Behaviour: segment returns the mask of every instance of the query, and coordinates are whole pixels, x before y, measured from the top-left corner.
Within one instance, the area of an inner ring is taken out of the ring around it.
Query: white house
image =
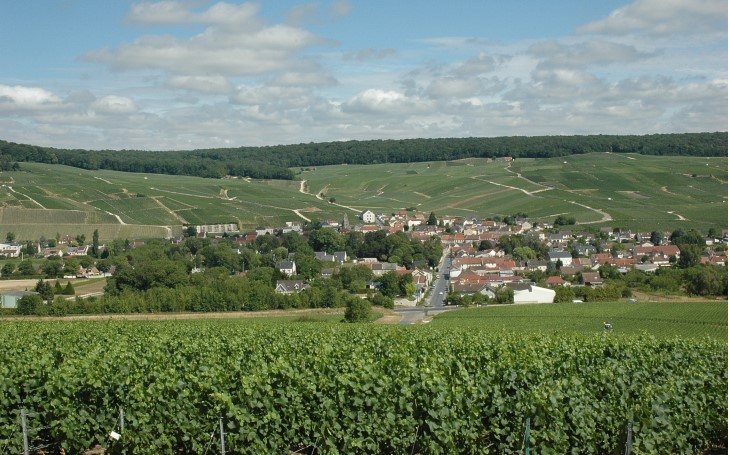
[[[20,257],[21,245],[13,242],[14,243],[0,243],[0,254],[1,254],[7,257],[11,257],[15,258]]]
[[[276,268],[284,274],[288,276],[296,275],[297,272],[296,268],[296,264],[292,261],[281,261],[276,263]]]
[[[366,210],[361,213],[361,218],[363,222],[372,224],[376,222],[376,217],[375,213],[370,210]]]
[[[573,264],[573,259],[570,253],[566,251],[552,251],[548,253],[550,263],[551,262],[556,263],[560,260],[563,266],[569,266]]]

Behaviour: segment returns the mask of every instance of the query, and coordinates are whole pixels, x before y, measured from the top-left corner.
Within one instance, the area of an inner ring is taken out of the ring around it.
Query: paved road
[[[401,324],[413,324],[429,316],[456,309],[456,307],[449,307],[444,304],[444,300],[448,291],[448,281],[447,277],[451,266],[451,258],[445,253],[438,267],[438,274],[429,291],[425,306],[402,308],[394,310],[401,315]]]

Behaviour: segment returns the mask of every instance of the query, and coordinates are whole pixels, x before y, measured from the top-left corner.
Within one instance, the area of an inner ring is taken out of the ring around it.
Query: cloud
[[[112,95],[108,95],[93,102],[90,107],[95,112],[106,114],[130,114],[137,111],[135,104],[130,98]]]
[[[460,98],[469,97],[478,94],[480,87],[479,80],[472,78],[466,78],[444,77],[435,79],[427,86],[426,91],[429,97],[434,98],[455,97]]]
[[[407,114],[412,115],[427,112],[429,103],[416,97],[407,96],[403,93],[393,90],[369,89],[360,93],[349,99],[341,105],[342,112],[354,114],[377,114],[387,116],[399,116]]]
[[[577,29],[578,34],[597,34],[610,35],[643,34],[662,36],[678,34],[707,34],[712,31],[727,34],[728,4],[726,0],[636,0],[631,4],[614,10],[608,17],[582,26]]]
[[[576,69],[599,65],[605,67],[606,65],[630,63],[648,59],[658,54],[637,51],[636,46],[605,41],[585,41],[572,44],[562,44],[555,40],[535,43],[528,48],[527,53],[541,60],[540,68],[569,68]]]
[[[12,86],[0,84],[0,104],[10,104],[16,108],[26,108],[33,109],[60,103],[61,98],[49,91],[39,87],[29,87],[17,85]]]
[[[342,0],[333,2],[330,8],[330,15],[335,18],[342,17],[349,15],[352,10],[351,4],[348,1]]]
[[[193,12],[174,2],[137,4],[128,17],[130,21],[153,25],[169,23],[201,23],[207,26],[203,33],[187,38],[159,35],[144,36],[113,49],[103,49],[85,53],[84,58],[90,61],[106,64],[118,71],[156,69],[183,76],[250,76],[305,67],[310,63],[296,55],[299,51],[325,41],[304,29],[283,24],[265,25],[257,16],[258,6],[251,4],[232,5],[220,2],[201,12]]]
[[[148,2],[133,4],[130,12],[126,18],[128,22],[145,25],[178,24],[192,22],[192,16],[183,3],[176,1],[160,1],[156,2]]]
[[[383,49],[368,48],[364,48],[357,51],[344,53],[342,58],[345,60],[366,61],[364,60],[379,60],[384,59],[397,54],[396,50],[391,48]]]
[[[227,94],[231,92],[233,88],[232,85],[228,79],[222,76],[173,76],[167,81],[168,86],[177,89],[182,89],[204,93],[215,94]]]
[[[256,27],[260,26],[260,22],[257,16],[260,7],[254,3],[233,4],[222,2],[216,3],[207,10],[202,12],[191,11],[189,2],[171,1],[135,3],[125,20],[129,22],[142,25],[204,24],[221,26]]]
[[[501,56],[497,59],[493,56],[482,53],[476,57],[466,60],[457,67],[454,72],[459,75],[464,76],[473,76],[485,74],[492,72],[505,60],[510,58],[509,57]]]

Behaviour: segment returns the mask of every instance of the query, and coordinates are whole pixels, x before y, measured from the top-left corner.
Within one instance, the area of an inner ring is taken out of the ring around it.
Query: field
[[[566,303],[535,305],[498,305],[447,312],[435,317],[431,324],[442,327],[473,327],[491,331],[526,333],[597,334],[605,331],[603,323],[610,322],[613,327],[611,336],[630,335],[647,335],[665,338],[677,337],[688,338],[710,338],[727,341],[728,337],[728,301],[718,302],[676,302],[656,303],[644,302],[582,303],[578,304]]]
[[[632,453],[701,453],[708,445],[727,441],[727,342],[708,339],[665,339],[616,335],[517,334],[478,327],[389,326],[219,319],[178,321],[110,321],[56,322],[0,321],[0,453],[21,453],[20,408],[30,413],[29,444],[56,452],[62,447],[72,454],[101,442],[111,454],[188,453],[219,453],[219,428],[223,424],[227,452],[232,454],[299,453],[487,454],[522,453],[527,445],[537,453],[623,453],[629,424],[633,436]],[[525,443],[525,421],[531,419],[530,439]],[[107,437],[112,429],[122,434],[118,442]],[[125,430],[121,431],[119,409],[125,410]]]
[[[535,220],[551,222],[560,214],[570,215],[583,225],[623,227],[642,230],[696,228],[704,232],[711,227],[722,228],[727,226],[727,158],[663,157],[595,153],[548,159],[521,159],[511,162],[470,159],[453,162],[435,162],[362,166],[345,165],[300,169],[299,181],[253,181],[245,179],[205,179],[193,177],[83,170],[57,165],[22,163],[22,171],[0,173],[0,230],[16,232],[19,240],[82,234],[89,238],[97,228],[101,239],[164,237],[179,234],[183,225],[237,223],[244,229],[266,226],[282,226],[285,221],[341,220],[346,213],[352,223],[363,209],[387,213],[411,208],[440,215],[489,218],[523,212]]]

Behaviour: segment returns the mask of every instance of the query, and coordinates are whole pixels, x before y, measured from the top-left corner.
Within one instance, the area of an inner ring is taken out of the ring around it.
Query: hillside
[[[341,220],[346,213],[352,224],[363,209],[386,213],[412,208],[427,214],[489,218],[523,212],[535,220],[551,222],[559,215],[567,213],[585,226],[618,226],[641,230],[691,228],[707,231],[710,227],[723,228],[727,226],[727,157],[662,157],[631,154],[591,153],[557,158],[504,160],[483,158],[403,164],[318,166],[301,171],[299,181],[230,178],[219,179],[79,169],[61,165],[22,163],[21,170],[0,172],[0,233],[12,231],[22,240],[84,233],[88,239],[96,228],[102,239],[164,237],[180,233],[183,225],[238,223],[244,230],[262,226],[282,226],[287,221]]]

